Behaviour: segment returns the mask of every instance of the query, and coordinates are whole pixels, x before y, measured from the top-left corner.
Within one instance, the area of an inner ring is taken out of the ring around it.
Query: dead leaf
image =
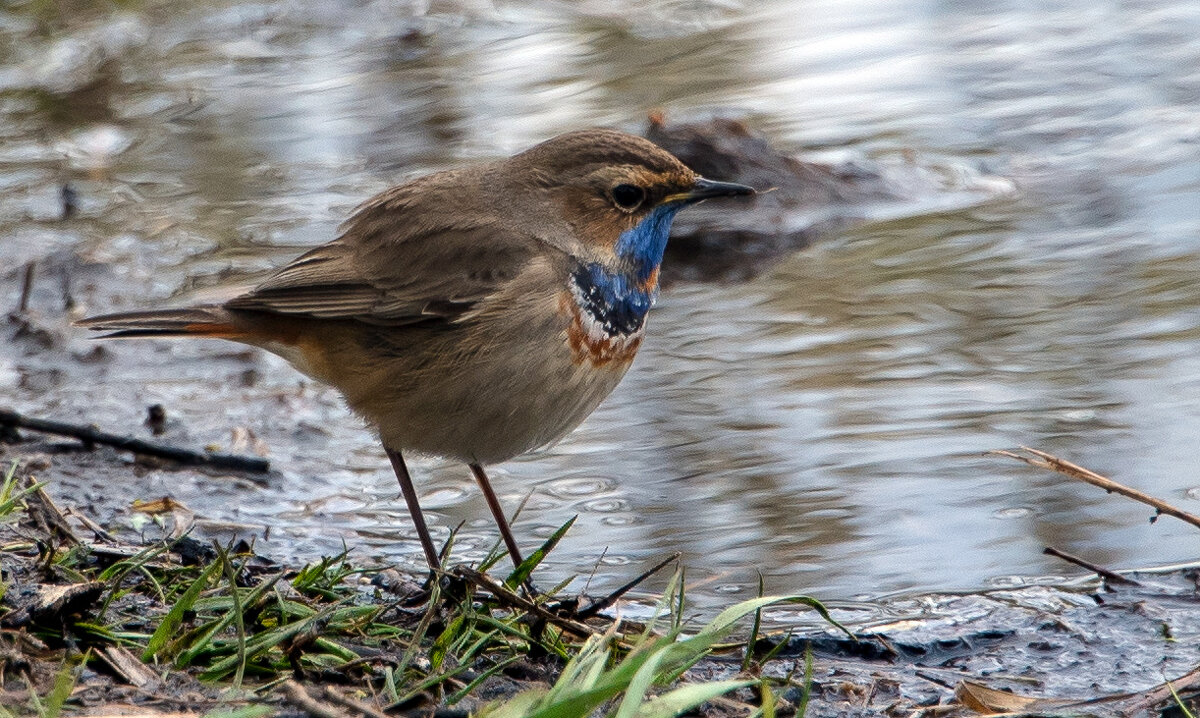
[[[169,497],[165,496],[158,499],[147,501],[135,500],[130,507],[134,511],[153,516],[169,514],[173,520],[173,525],[169,536],[176,537],[181,536],[191,529],[196,520],[194,512],[184,504]]]
[[[1037,698],[1025,697],[1006,691],[994,689],[975,682],[963,680],[958,685],[955,692],[956,699],[965,707],[985,715],[993,714],[1010,713],[1028,710],[1040,702]]]

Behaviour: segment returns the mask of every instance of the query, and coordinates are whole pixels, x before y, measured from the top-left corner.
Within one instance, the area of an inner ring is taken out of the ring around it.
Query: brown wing
[[[550,249],[533,237],[501,229],[488,217],[475,222],[439,222],[423,213],[419,227],[406,221],[407,207],[379,203],[365,207],[349,221],[340,238],[303,254],[253,290],[224,304],[227,308],[326,318],[346,318],[370,323],[396,325],[435,320],[453,320],[517,276],[536,254]]]

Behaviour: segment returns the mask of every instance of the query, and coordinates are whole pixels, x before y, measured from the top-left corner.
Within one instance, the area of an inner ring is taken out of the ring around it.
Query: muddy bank
[[[192,712],[260,705],[267,714],[349,715],[463,715],[554,684],[569,658],[584,649],[569,620],[522,613],[459,577],[445,584],[444,606],[431,613],[417,576],[341,558],[306,566],[279,564],[261,550],[269,542],[231,544],[229,535],[172,501],[114,509],[101,527],[90,502],[62,489],[83,474],[98,486],[132,483],[140,469],[109,450],[84,451],[68,442],[16,441],[10,436],[0,455],[5,464],[18,461],[17,478],[44,482],[47,499],[32,495],[0,517],[0,568],[6,589],[0,603],[0,696],[19,713],[39,696],[47,697],[66,672],[75,680],[62,708],[68,714],[108,714],[134,706],[151,713]],[[832,616],[856,633],[848,638],[803,606],[771,606],[762,613],[763,630],[749,660],[745,657],[750,621],[742,621],[732,642],[694,664],[660,692],[686,684],[742,679],[756,683],[704,704],[703,715],[745,715],[762,707],[765,685],[779,715],[790,715],[807,702],[805,716],[963,716],[1005,711],[1015,715],[1174,716],[1176,702],[1162,683],[1170,678],[1184,703],[1200,704],[1200,569],[1189,567],[1134,574],[1104,582],[1083,577],[1058,585],[1030,585],[980,593],[905,595],[867,605],[831,604]],[[188,648],[212,611],[229,610],[237,600],[222,592],[217,550],[231,545],[233,579],[248,604],[269,593],[295,607],[289,615],[274,615],[264,603],[239,625],[229,620],[208,638],[213,646]],[[473,620],[510,621],[510,642],[462,655],[451,638],[466,599]],[[613,615],[645,615],[654,595],[627,596],[584,631],[609,631]],[[171,662],[144,662],[165,621],[181,641]],[[238,677],[245,690],[230,692],[239,636],[252,657]],[[176,611],[190,585],[201,587],[184,612]],[[279,637],[290,620],[303,626]],[[806,679],[805,657],[811,650],[812,666]],[[184,478],[188,471],[159,466]],[[705,622],[690,619],[693,632]]]

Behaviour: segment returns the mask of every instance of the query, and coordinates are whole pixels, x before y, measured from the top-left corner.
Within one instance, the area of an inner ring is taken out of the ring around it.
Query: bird
[[[429,531],[404,455],[429,455],[467,464],[480,488],[515,567],[524,559],[484,468],[554,443],[577,427],[610,394],[628,370],[643,341],[648,314],[658,295],[660,268],[673,219],[680,210],[707,199],[756,194],[751,186],[703,178],[649,140],[617,130],[594,128],[564,133],[505,159],[427,174],[379,193],[356,208],[331,241],[307,251],[246,292],[221,303],[100,315],[76,323],[107,338],[214,337],[254,346],[283,357],[299,371],[338,390],[349,406],[373,427],[394,470],[429,568],[439,572],[443,561]]]

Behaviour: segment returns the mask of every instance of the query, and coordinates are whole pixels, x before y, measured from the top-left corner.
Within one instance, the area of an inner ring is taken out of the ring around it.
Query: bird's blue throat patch
[[[684,204],[677,202],[657,206],[638,224],[620,235],[614,249],[618,256],[632,264],[635,278],[639,282],[645,282],[661,264],[673,219]]]
[[[646,315],[654,301],[657,289],[647,290],[639,288],[625,273],[611,273],[599,263],[580,264],[572,274],[579,307],[610,337],[633,334],[643,327]]]
[[[657,282],[649,282],[661,264],[673,218],[682,206],[679,202],[658,206],[637,225],[621,234],[614,248],[621,264],[629,269],[622,271],[613,271],[599,263],[580,264],[572,275],[577,289],[580,306],[609,336],[630,335],[642,329],[647,314],[657,297]]]

